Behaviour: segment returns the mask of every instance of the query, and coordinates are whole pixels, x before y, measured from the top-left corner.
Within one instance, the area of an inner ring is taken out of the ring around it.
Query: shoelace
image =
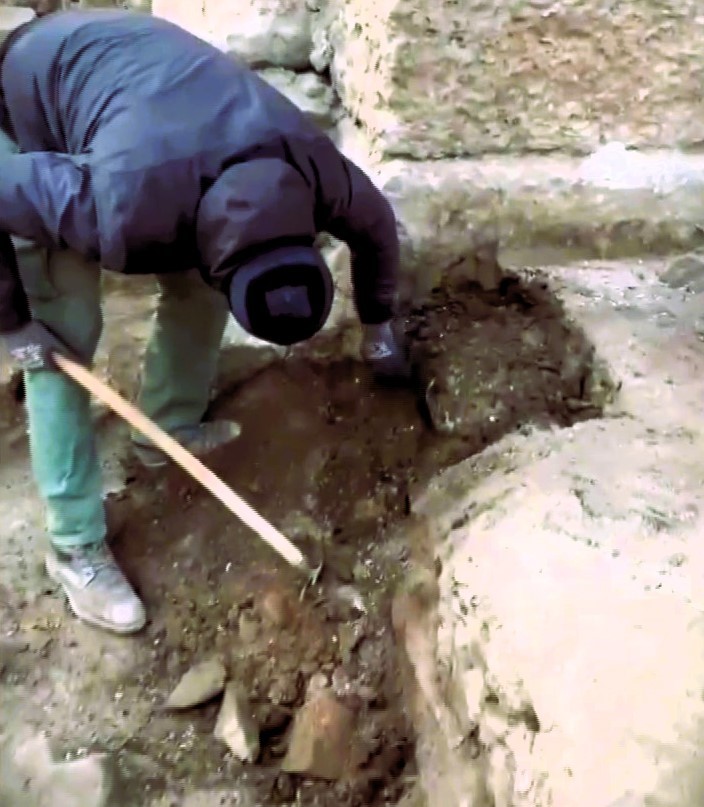
[[[114,561],[106,551],[102,548],[97,548],[93,550],[89,549],[73,556],[72,561],[76,566],[79,573],[92,577],[94,581],[98,576],[103,575],[103,579],[109,584],[121,581],[121,575]]]

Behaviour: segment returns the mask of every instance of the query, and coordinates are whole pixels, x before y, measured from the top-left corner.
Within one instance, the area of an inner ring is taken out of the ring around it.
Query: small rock
[[[259,729],[256,723],[247,697],[240,685],[234,682],[229,682],[226,687],[221,709],[218,716],[214,732],[216,738],[226,743],[233,755],[242,762],[254,762],[258,756],[260,750]]]
[[[283,772],[302,774],[330,781],[338,780],[343,776],[346,770],[354,733],[354,713],[342,705],[330,693],[321,693],[318,697],[304,705],[296,716],[287,753],[282,763]]]
[[[239,615],[238,624],[239,635],[243,644],[253,644],[257,639],[260,632],[260,623],[251,614],[244,611]]]
[[[14,803],[49,805],[61,805],[61,807],[103,807],[109,795],[109,785],[106,780],[103,755],[94,755],[71,762],[55,763],[52,759],[48,741],[45,736],[41,735],[25,742],[16,749],[13,761],[23,785],[23,800]]]
[[[306,690],[306,700],[309,701],[314,699],[322,693],[329,689],[330,683],[329,677],[323,672],[317,672],[311,677]]]
[[[661,276],[661,281],[665,284],[673,288],[689,287],[696,292],[704,291],[704,255],[688,254],[676,258],[672,261],[667,269]]]
[[[216,25],[229,28],[226,38],[226,50],[242,59],[255,68],[269,66],[283,67],[293,70],[302,70],[308,67],[312,47],[311,14],[303,4],[264,4],[241,3],[232,5],[222,4],[226,11],[223,17],[212,20]]]
[[[338,600],[347,604],[353,610],[361,614],[366,614],[367,610],[363,597],[357,588],[351,585],[340,585],[335,590],[335,595]],[[368,567],[364,566],[365,573],[367,578],[371,575]],[[359,579],[355,575],[355,579]]]
[[[265,593],[260,603],[260,612],[265,622],[277,628],[281,628],[287,625],[292,621],[293,615],[292,603],[287,595],[279,589],[273,588]]]
[[[293,511],[286,516],[282,525],[282,531],[286,536],[295,540],[310,538],[318,541],[322,541],[326,538],[326,533],[316,521],[308,514],[298,511]]]
[[[259,71],[259,75],[268,83],[284,95],[296,106],[316,125],[325,130],[331,129],[339,116],[335,107],[335,96],[331,87],[324,82],[322,78],[313,73],[295,73],[291,71],[274,68],[270,68]]]
[[[179,683],[170,696],[166,704],[167,708],[178,709],[186,709],[206,702],[223,692],[226,676],[226,671],[221,661],[217,659],[212,659],[194,666],[182,677]]]

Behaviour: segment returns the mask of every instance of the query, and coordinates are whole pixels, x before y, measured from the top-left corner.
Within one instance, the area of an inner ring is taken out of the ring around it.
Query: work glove
[[[404,382],[411,379],[411,365],[407,341],[401,324],[390,320],[378,325],[363,325],[362,357],[369,364],[375,377],[381,381]]]
[[[53,352],[71,356],[71,352],[40,320],[33,320],[26,325],[16,331],[3,335],[8,352],[17,366],[24,371],[45,370],[55,370],[56,366],[52,358]]]

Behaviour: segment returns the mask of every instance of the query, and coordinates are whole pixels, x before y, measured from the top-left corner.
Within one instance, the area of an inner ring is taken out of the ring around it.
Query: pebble
[[[178,709],[185,709],[205,703],[221,693],[224,689],[226,677],[226,671],[221,661],[217,659],[212,659],[193,666],[182,678],[168,699],[166,704],[167,708]]]
[[[214,736],[225,743],[236,758],[243,762],[254,762],[259,755],[260,750],[259,729],[246,694],[239,684],[235,682],[229,682],[226,687],[221,709],[219,713],[214,731]]]

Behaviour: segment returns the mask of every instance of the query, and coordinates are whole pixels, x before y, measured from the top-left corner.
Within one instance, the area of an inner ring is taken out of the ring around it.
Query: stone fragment
[[[343,663],[348,664],[351,660],[352,654],[359,644],[364,636],[364,632],[360,628],[357,622],[352,623],[348,622],[340,625],[338,631],[340,652]]]
[[[697,293],[704,291],[704,254],[688,254],[677,257],[671,261],[667,269],[661,276],[661,281],[672,288],[688,288]]]
[[[311,676],[306,689],[306,701],[310,701],[316,699],[321,693],[329,691],[330,686],[330,681],[329,676],[324,672],[320,671]]]
[[[205,0],[205,23],[223,49],[255,67],[281,67],[293,70],[304,70],[309,66],[312,47],[311,14],[304,0],[259,0],[255,3],[228,3],[221,0]]]
[[[57,763],[53,761],[48,741],[44,734],[25,741],[14,750],[13,762],[23,786],[23,801],[11,802],[17,804],[30,804],[36,807],[102,807],[107,803],[110,787],[105,774],[103,755],[94,755],[74,761]]]
[[[328,693],[320,693],[317,697],[305,704],[296,716],[287,753],[282,763],[282,771],[290,773],[296,773],[331,781],[341,779],[347,768],[350,750],[354,737],[354,715],[352,711],[341,705],[333,695]]]
[[[239,384],[270,366],[283,357],[286,349],[265,342],[247,334],[235,320],[230,316],[224,333],[218,370],[218,386],[227,386]]]
[[[245,692],[237,682],[229,682],[226,687],[221,709],[219,713],[213,735],[218,739],[226,743],[233,755],[242,762],[254,762],[258,756],[260,751],[259,730],[254,718],[250,704]]]
[[[177,686],[171,694],[166,703],[167,708],[178,709],[185,709],[205,703],[221,693],[225,687],[226,671],[221,661],[217,659],[210,659],[194,666],[182,677]]]
[[[260,633],[260,623],[252,614],[247,611],[242,611],[238,620],[238,629],[241,642],[245,645],[253,644],[257,639]]]
[[[281,68],[268,68],[258,71],[259,76],[289,99],[296,106],[307,115],[309,119],[323,130],[328,130],[332,128],[339,117],[339,113],[334,92],[330,86],[319,76],[313,72],[297,73]]]
[[[325,537],[325,532],[316,519],[306,513],[299,511],[290,511],[284,519],[282,526],[282,532],[293,540],[311,538],[318,541],[323,541]]]
[[[298,671],[294,672],[284,672],[282,669],[279,674],[272,682],[268,692],[268,697],[271,703],[275,705],[292,706],[299,698],[301,689],[300,684],[300,675]]]
[[[294,608],[289,595],[284,591],[277,587],[273,587],[265,592],[259,604],[259,609],[264,621],[270,625],[277,628],[283,628],[291,623],[295,615]]]

